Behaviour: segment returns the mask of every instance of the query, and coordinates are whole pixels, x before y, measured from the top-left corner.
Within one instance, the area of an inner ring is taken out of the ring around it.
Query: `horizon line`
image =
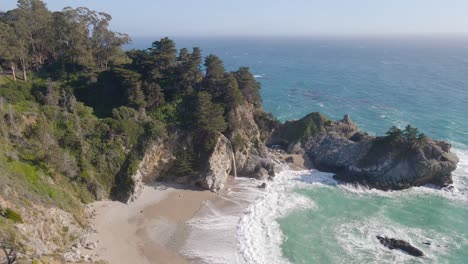
[[[141,35],[139,34],[129,34],[131,38],[152,38],[156,36],[174,38],[307,38],[330,37],[342,38],[345,37],[372,37],[377,38],[400,37],[468,37],[468,32],[418,32],[416,33],[328,33],[306,34],[277,34],[265,35],[261,34],[257,35],[251,34],[186,34],[176,34],[158,33]]]

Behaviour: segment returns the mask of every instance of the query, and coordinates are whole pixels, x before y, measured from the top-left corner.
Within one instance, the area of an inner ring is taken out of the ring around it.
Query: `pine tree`
[[[261,97],[259,93],[260,88],[260,84],[256,81],[252,74],[249,72],[249,68],[245,67],[241,67],[239,70],[234,73],[235,78],[236,77],[238,84],[239,88],[243,95],[246,100],[251,103],[257,107],[261,107],[262,102]]]
[[[202,91],[197,94],[196,108],[197,128],[203,131],[210,132],[222,132],[226,130],[227,124],[223,116],[224,112],[223,106],[219,104],[215,104],[212,102],[212,98],[210,94]]]

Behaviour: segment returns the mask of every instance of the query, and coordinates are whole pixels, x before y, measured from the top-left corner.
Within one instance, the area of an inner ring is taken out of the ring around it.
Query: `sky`
[[[53,12],[69,5],[73,7],[85,6],[94,10],[107,12],[113,16],[112,29],[136,37],[168,36],[173,37],[194,36],[288,36],[341,35],[351,35],[440,34],[463,33],[468,32],[468,0],[463,0],[44,0]],[[15,7],[17,0],[0,0],[0,10],[8,10]]]

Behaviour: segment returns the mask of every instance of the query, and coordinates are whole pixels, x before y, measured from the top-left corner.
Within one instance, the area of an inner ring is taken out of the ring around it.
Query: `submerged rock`
[[[423,252],[409,243],[403,240],[400,240],[386,237],[378,236],[377,237],[377,238],[381,244],[388,248],[392,250],[397,249],[401,250],[406,253],[412,256],[419,257],[420,257],[424,256]]]
[[[335,178],[347,182],[358,183],[371,187],[386,190],[392,189],[396,190],[428,184],[432,184],[442,187],[452,183],[451,172],[455,170],[458,162],[456,155],[450,152],[451,145],[445,142],[427,138],[420,141],[408,141],[400,138],[380,137],[375,137],[360,131],[347,115],[343,120],[333,122],[325,120],[320,114],[310,114],[301,120],[287,122],[284,128],[280,128],[281,133],[273,134],[271,142],[281,143],[282,136],[289,136],[282,141],[288,146],[296,145],[298,140],[315,168],[323,171],[335,173]],[[304,130],[293,132],[289,131],[291,127]]]
[[[257,186],[257,188],[261,189],[265,189],[267,186],[267,184],[266,183],[262,183],[262,184]]]

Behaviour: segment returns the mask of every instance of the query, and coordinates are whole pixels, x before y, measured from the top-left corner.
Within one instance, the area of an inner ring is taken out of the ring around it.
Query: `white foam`
[[[379,217],[345,223],[335,227],[335,235],[341,247],[355,260],[362,263],[444,263],[444,256],[448,254],[452,250],[460,248],[466,244],[466,240],[460,235],[454,233],[449,235],[432,232],[434,231],[418,228],[410,228],[401,226],[392,222],[386,222]],[[420,258],[415,258],[401,251],[395,250],[391,250],[383,246],[376,238],[378,235],[391,238],[396,238],[404,240],[424,251],[424,257]],[[431,245],[423,244],[428,241]]]
[[[289,263],[282,257],[281,244],[285,238],[280,229],[277,219],[285,216],[294,209],[307,208],[312,208],[315,204],[308,198],[291,191],[296,188],[304,188],[321,185],[325,186],[331,182],[336,183],[331,178],[330,174],[306,171],[297,172],[286,169],[282,169],[272,182],[267,182],[267,189],[256,188],[261,182],[253,179],[241,178],[235,179],[235,184],[229,189],[224,197],[229,206],[217,206],[207,201],[196,217],[187,222],[190,233],[185,245],[180,252],[191,259],[193,263],[269,263]]]
[[[285,238],[276,219],[286,216],[291,210],[302,208],[302,209],[314,207],[314,203],[306,197],[291,191],[296,187],[294,179],[298,178],[305,172],[295,172],[286,170],[281,172],[275,177],[275,181],[269,185],[263,194],[259,197],[255,203],[248,207],[244,214],[241,218],[238,225],[237,234],[239,238],[237,263],[256,263],[260,264],[281,263],[288,263],[288,261],[282,257],[281,246]]]
[[[464,203],[468,202],[468,150],[454,149],[460,160],[457,170],[453,172],[454,187],[451,191],[428,187],[418,187],[400,191],[389,192],[352,185],[338,184],[329,174],[316,171],[292,171],[285,169],[278,174],[273,182],[268,182],[267,189],[258,189],[259,181],[245,178],[237,178],[236,182],[224,197],[232,206],[220,207],[207,202],[199,215],[187,223],[190,233],[187,243],[182,249],[182,253],[194,260],[193,263],[253,263],[257,264],[284,263],[289,263],[282,255],[281,245],[286,238],[280,228],[277,219],[284,217],[294,210],[299,209],[309,209],[315,206],[313,200],[292,191],[297,188],[305,189],[314,188],[339,188],[343,191],[357,195],[371,195],[395,198],[422,195],[435,195],[454,201]],[[403,253],[392,251],[382,246],[376,239],[376,235],[395,237],[406,240],[424,250],[426,257],[422,258],[421,262],[441,262],[440,256],[447,254],[448,250],[468,245],[467,241],[455,234],[448,235],[432,233],[428,230],[404,227],[392,222],[385,222],[382,217],[345,223],[335,227],[336,237],[341,247],[349,254],[362,261],[373,262],[377,260],[382,263],[405,262],[410,261],[409,256]],[[432,246],[422,245],[422,241],[430,241]]]

